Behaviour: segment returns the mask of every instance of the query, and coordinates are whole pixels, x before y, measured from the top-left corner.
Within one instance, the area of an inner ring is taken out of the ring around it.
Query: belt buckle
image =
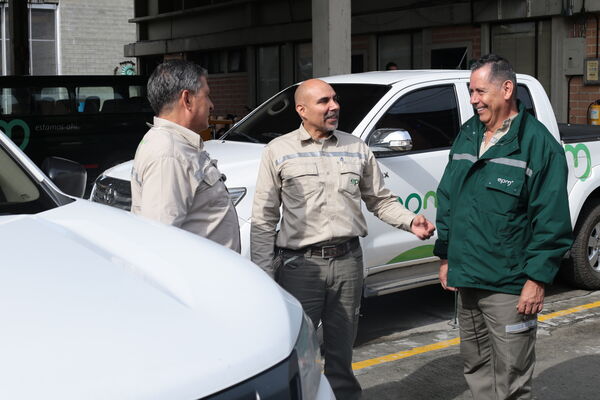
[[[321,249],[321,258],[326,259],[335,257],[337,254],[337,246],[335,245],[331,245],[329,246],[323,246]],[[328,250],[332,250],[331,253],[328,253]]]

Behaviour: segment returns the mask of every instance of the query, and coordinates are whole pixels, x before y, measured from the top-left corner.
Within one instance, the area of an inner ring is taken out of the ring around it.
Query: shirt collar
[[[494,134],[495,135],[502,134],[506,134],[510,129],[511,125],[514,120],[519,114],[517,113],[503,121],[503,123],[500,128],[498,128]]]
[[[193,146],[201,150],[203,149],[203,142],[200,135],[195,132],[176,123],[166,119],[160,118],[155,116],[153,120],[153,127],[158,128],[166,128],[178,135],[188,142]]]
[[[312,137],[304,127],[302,123],[299,128],[299,132],[298,136],[301,142],[310,141],[308,140],[315,142],[315,143],[319,143],[319,141],[314,140]],[[336,145],[339,139],[337,135],[337,130],[334,130],[328,138],[323,139],[323,142],[329,140],[334,140],[334,141]]]

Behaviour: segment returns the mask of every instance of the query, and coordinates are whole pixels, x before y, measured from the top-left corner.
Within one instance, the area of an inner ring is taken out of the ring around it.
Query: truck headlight
[[[320,351],[315,331],[312,322],[304,312],[303,314],[303,320],[299,335],[295,347],[295,349],[298,359],[300,377],[302,393],[302,398],[310,400],[315,398],[320,382],[321,368],[321,360]]]
[[[90,200],[118,208],[128,211],[131,209],[131,189],[130,182],[128,181],[102,175],[97,178],[91,191]]]
[[[236,187],[232,188],[228,188],[229,196],[235,206],[237,206],[246,194],[247,191],[245,187]]]

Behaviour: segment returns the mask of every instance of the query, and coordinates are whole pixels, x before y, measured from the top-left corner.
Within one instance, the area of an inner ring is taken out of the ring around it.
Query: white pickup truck
[[[107,207],[67,196],[4,134],[0,131],[0,238],[2,257],[0,265],[0,399],[153,399],[157,400],[198,399],[286,399],[335,400],[334,394],[322,372],[317,339],[311,323],[299,303],[252,263],[230,250],[192,234]],[[50,159],[45,168],[56,184],[81,197],[86,179],[83,167],[63,159]]]
[[[341,108],[339,129],[357,135],[369,145],[377,157],[387,185],[407,208],[434,221],[437,203],[436,190],[446,164],[450,147],[461,125],[475,114],[469,100],[469,71],[414,70],[377,72],[328,77],[323,79],[331,84],[339,96]],[[577,286],[600,289],[600,265],[599,261],[600,231],[600,129],[586,126],[570,126],[557,124],[549,99],[539,82],[531,76],[518,75],[518,97],[528,110],[541,121],[564,147],[569,165],[568,187],[571,219],[577,237],[562,272]],[[248,256],[251,209],[260,157],[265,144],[276,137],[297,128],[301,122],[295,111],[293,96],[296,86],[291,86],[271,98],[235,125],[221,139],[205,142],[211,157],[219,161],[219,168],[227,177],[227,184],[239,214],[242,238],[242,254]],[[412,235],[387,225],[366,211],[369,234],[362,241],[365,264],[365,298],[437,282],[438,261],[432,253],[435,237],[424,243]],[[131,161],[105,171],[97,180],[92,191],[92,200],[126,209],[130,207],[130,180]]]

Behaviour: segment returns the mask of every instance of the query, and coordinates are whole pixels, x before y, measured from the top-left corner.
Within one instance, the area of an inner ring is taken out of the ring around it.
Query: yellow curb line
[[[460,343],[460,338],[456,338],[447,340],[395,353],[362,361],[356,362],[352,364],[353,370],[356,371],[376,365],[398,360],[420,354],[432,351],[439,350],[457,345]],[[544,315],[538,316],[538,321],[542,322],[562,316],[595,308],[600,307],[600,301],[586,304]]]

